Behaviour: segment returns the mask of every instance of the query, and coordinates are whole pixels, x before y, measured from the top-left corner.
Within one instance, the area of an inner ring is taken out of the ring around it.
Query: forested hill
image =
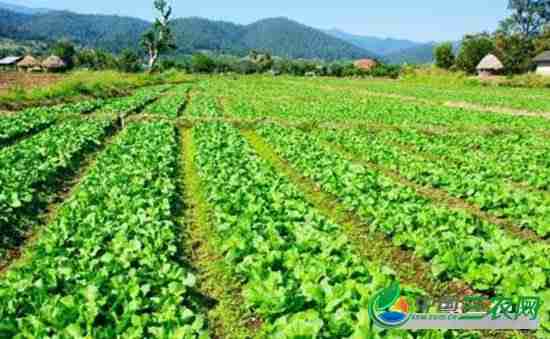
[[[198,51],[210,51],[221,53],[244,55],[251,49],[269,52],[274,55],[295,58],[316,58],[328,60],[343,59],[355,59],[365,57],[375,57],[374,53],[365,50],[315,29],[284,18],[265,19],[249,25],[243,25],[197,18],[174,19],[173,26],[179,53],[192,53]],[[68,39],[82,46],[100,48],[117,53],[126,48],[138,48],[141,34],[150,26],[149,22],[140,19],[108,15],[86,15],[63,11],[54,11],[32,15],[0,9],[0,37],[15,39],[51,40]]]
[[[52,10],[41,8],[32,8],[24,6],[18,5],[2,2],[0,0],[0,9],[4,9],[19,13],[26,14],[33,14],[46,13]]]
[[[324,32],[330,35],[353,44],[359,47],[373,52],[382,56],[422,45],[422,43],[404,39],[382,38],[371,36],[365,36],[352,34],[333,28],[334,29],[324,30]]]
[[[0,31],[1,37],[16,39],[49,40],[69,39],[75,43],[83,46],[101,48],[118,53],[125,48],[137,48],[141,34],[151,25],[146,21],[134,18],[105,15],[83,15],[65,11],[54,11],[32,15],[16,13],[0,9]]]
[[[259,21],[245,27],[245,33],[242,40],[248,48],[258,48],[262,50],[270,51],[274,54],[296,58],[299,57],[306,58],[339,59],[355,59],[365,57],[377,57],[371,52],[357,47],[349,43],[331,36],[321,31],[284,18],[274,18]]]
[[[397,64],[408,63],[413,64],[417,64],[432,63],[434,59],[433,55],[434,53],[434,48],[436,47],[436,43],[426,43],[422,44],[397,51],[384,55],[385,60],[391,63]]]

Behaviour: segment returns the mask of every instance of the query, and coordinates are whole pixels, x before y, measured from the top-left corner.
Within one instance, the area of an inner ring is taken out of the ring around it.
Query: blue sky
[[[507,15],[506,7],[508,0],[463,0],[459,1],[425,0],[416,1],[406,0],[380,1],[356,0],[340,0],[328,2],[305,0],[281,0],[271,1],[245,0],[204,0],[200,1],[172,0],[175,17],[196,16],[245,24],[267,17],[284,16],[314,27],[323,28],[337,28],[351,33],[384,37],[402,38],[420,41],[443,40],[458,40],[466,33],[495,29],[499,21]],[[0,0],[6,2],[34,7],[43,7],[57,9],[67,9],[84,13],[94,13],[128,15],[148,19],[152,18],[152,0]]]

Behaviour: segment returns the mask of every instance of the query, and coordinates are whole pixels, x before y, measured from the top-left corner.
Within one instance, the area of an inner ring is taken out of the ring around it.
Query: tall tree
[[[160,56],[160,54],[165,53],[176,48],[175,41],[170,26],[170,19],[172,12],[172,7],[168,4],[166,0],[154,0],[154,8],[159,12],[159,16],[156,19],[151,29],[144,33],[142,40],[142,44],[148,55],[148,65],[150,70],[153,70]]]
[[[515,31],[527,37],[532,37],[541,33],[544,28],[550,21],[550,0],[509,0],[508,9],[512,11],[512,15],[501,23],[501,30],[510,32],[511,31]]]
[[[534,39],[526,38],[519,34],[510,34],[512,35],[497,33],[495,37],[495,55],[503,62],[506,74],[518,74],[526,72],[532,69],[532,59],[535,55],[535,50]]]
[[[481,34],[467,35],[463,38],[461,47],[456,60],[456,64],[459,69],[469,73],[474,73],[478,64],[486,55],[495,51],[495,45],[493,37],[486,33],[479,33]]]
[[[535,46],[535,55],[537,55],[546,51],[550,51],[550,26],[549,26],[536,38],[534,42]]]
[[[455,60],[455,56],[453,52],[453,47],[452,43],[448,42],[447,43],[443,43],[437,46],[434,51],[435,61],[437,67],[445,69],[450,69],[454,64]]]
[[[72,69],[74,65],[74,60],[77,53],[75,47],[73,43],[67,40],[62,40],[57,42],[53,45],[51,49],[51,53],[61,58],[66,64],[68,69]]]

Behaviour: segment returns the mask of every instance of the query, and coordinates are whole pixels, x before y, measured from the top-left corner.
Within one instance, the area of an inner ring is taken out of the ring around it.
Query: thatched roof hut
[[[371,59],[361,59],[354,62],[354,66],[359,69],[366,71],[368,71],[377,66],[378,64],[375,60]]]
[[[22,59],[22,60],[17,63],[17,66],[23,68],[29,68],[40,67],[40,62],[32,56],[28,55]]]
[[[48,70],[54,71],[63,69],[66,67],[66,63],[59,57],[55,55],[52,55],[42,62],[42,66]]]
[[[479,76],[489,76],[497,74],[499,72],[504,69],[504,67],[502,63],[497,57],[492,54],[488,54],[490,55],[485,56],[478,65],[476,69],[477,69]]]

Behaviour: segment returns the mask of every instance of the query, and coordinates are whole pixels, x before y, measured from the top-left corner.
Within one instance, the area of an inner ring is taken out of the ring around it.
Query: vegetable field
[[[140,88],[130,96],[29,109],[0,116],[0,338],[518,338],[550,338],[550,108],[550,94],[541,90],[514,92],[497,88],[458,88],[451,84],[443,88],[381,81],[252,76],[195,77],[184,83]],[[400,281],[402,294],[408,299],[480,296],[489,299],[500,296],[516,300],[525,296],[541,298],[540,327],[537,331],[400,330],[374,327],[368,311],[371,298],[395,281]]]

